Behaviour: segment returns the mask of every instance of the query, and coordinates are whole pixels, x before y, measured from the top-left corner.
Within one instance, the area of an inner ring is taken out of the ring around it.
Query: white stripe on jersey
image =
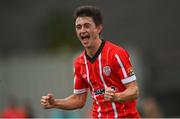
[[[125,78],[127,78],[127,74],[125,69],[121,61],[121,60],[117,54],[115,56],[122,70],[124,77]]]
[[[100,53],[98,58],[99,62],[99,69],[101,81],[103,82],[104,87],[107,87],[107,85],[104,80],[102,73],[102,66],[101,59],[101,55]],[[114,118],[117,118],[118,116],[118,115],[115,103],[114,102],[110,103],[112,104],[112,106],[114,113]]]
[[[74,76],[74,87],[75,87],[76,79],[78,79],[76,78],[76,75]],[[74,71],[75,72],[75,71]],[[75,73],[74,74],[75,74]]]
[[[102,68],[101,59],[101,55],[100,53],[98,58],[99,62],[99,69],[101,81],[103,82],[104,87],[108,87],[107,86],[104,80],[102,73]]]
[[[94,91],[94,89],[92,83],[90,82],[89,73],[87,61],[85,56],[84,54],[84,58],[86,69],[87,78],[88,82],[92,88],[93,93]],[[101,116],[101,112],[100,114],[101,108],[97,100],[95,95],[93,95],[94,99],[95,99],[96,103],[98,106],[98,111],[97,109],[98,113],[98,118],[102,117]]]

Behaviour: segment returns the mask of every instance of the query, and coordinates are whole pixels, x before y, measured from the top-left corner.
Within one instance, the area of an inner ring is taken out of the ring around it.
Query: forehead
[[[81,24],[89,23],[90,24],[94,23],[93,19],[90,17],[77,17],[75,23],[76,25]]]

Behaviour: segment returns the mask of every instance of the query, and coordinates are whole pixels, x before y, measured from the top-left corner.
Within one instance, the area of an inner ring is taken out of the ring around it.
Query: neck
[[[93,57],[95,55],[99,48],[102,42],[102,39],[101,41],[98,37],[94,42],[94,45],[92,47],[88,48],[85,49],[88,56]]]

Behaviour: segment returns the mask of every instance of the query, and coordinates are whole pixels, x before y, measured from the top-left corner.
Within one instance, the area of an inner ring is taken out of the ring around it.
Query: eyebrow
[[[89,23],[86,23],[82,24],[76,24],[76,26],[81,25],[92,25]]]

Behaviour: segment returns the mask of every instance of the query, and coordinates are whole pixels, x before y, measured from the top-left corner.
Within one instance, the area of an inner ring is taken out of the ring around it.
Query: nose
[[[84,28],[83,26],[80,30],[80,33],[82,33],[86,32],[85,26]]]

